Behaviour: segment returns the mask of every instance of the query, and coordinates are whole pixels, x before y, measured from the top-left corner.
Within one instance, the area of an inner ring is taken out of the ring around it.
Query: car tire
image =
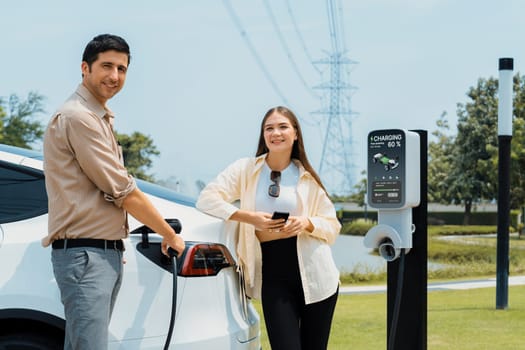
[[[63,339],[58,339],[49,335],[26,331],[21,331],[15,333],[0,335],[0,350],[9,350],[13,349],[20,350],[56,350],[63,349]]]

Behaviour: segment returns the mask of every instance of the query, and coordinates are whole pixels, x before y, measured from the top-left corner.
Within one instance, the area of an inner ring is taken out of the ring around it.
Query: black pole
[[[498,176],[499,180],[497,209],[498,213],[497,240],[497,265],[496,288],[496,309],[507,309],[508,305],[508,287],[509,265],[509,246],[510,206],[510,162],[511,136],[498,136],[499,157],[498,166]]]
[[[498,213],[497,238],[496,286],[496,309],[508,309],[508,287],[509,265],[509,237],[510,215],[510,161],[512,130],[512,82],[513,58],[501,58],[499,61],[499,70],[500,74],[499,85],[498,118],[498,193],[497,209]]]
[[[427,214],[428,210],[427,189],[427,131],[419,130],[412,130],[420,135],[420,205],[412,210],[413,221],[415,228],[412,238],[413,247],[406,255],[404,261],[404,269],[400,269],[407,277],[401,279],[402,283],[402,293],[400,303],[399,314],[396,318],[396,330],[391,329],[394,316],[398,286],[401,259],[397,259],[387,264],[387,344],[390,344],[390,335],[395,334],[394,344],[393,348],[397,350],[427,350],[427,278],[428,274],[427,267],[428,256],[427,243]]]

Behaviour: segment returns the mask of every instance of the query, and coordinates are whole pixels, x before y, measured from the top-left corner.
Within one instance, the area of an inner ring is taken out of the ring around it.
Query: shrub
[[[341,230],[341,234],[347,235],[351,235],[364,236],[368,231],[371,228],[378,223],[370,220],[360,219],[355,219],[350,222],[344,223]]]
[[[438,225],[434,226],[429,224],[428,229],[429,235],[439,235],[443,236],[458,235],[474,235],[493,234],[497,232],[497,227],[493,225]]]

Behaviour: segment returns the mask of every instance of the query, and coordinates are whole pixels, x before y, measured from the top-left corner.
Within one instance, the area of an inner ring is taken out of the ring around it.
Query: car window
[[[48,209],[47,195],[46,193],[44,176],[42,171],[2,161],[0,161],[0,224],[27,219],[47,213]]]

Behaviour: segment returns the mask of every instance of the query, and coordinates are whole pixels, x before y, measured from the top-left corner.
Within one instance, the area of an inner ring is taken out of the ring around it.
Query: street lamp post
[[[509,264],[509,237],[510,215],[510,161],[512,130],[512,110],[513,58],[499,58],[498,107],[498,149],[499,153],[498,168],[498,198],[497,205],[498,211],[497,242],[496,309],[507,309],[508,305],[508,286]]]

